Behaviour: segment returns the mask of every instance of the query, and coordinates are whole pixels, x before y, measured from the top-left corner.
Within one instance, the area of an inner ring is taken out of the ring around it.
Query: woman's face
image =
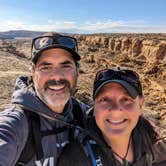
[[[138,98],[135,99],[131,98],[127,92],[120,84],[116,83],[108,83],[102,87],[94,101],[94,114],[97,125],[100,129],[103,134],[104,137],[115,138],[124,138],[120,136],[130,136],[131,133],[133,129],[136,125],[138,121],[140,114],[141,116],[142,110],[143,98],[136,97]]]

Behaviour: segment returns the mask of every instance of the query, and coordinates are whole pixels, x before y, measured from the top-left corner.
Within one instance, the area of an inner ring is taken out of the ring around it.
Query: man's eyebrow
[[[71,61],[67,60],[61,63],[61,64],[65,65],[66,64],[73,64]]]
[[[52,64],[48,62],[47,62],[43,62],[38,65],[39,66],[47,66]]]

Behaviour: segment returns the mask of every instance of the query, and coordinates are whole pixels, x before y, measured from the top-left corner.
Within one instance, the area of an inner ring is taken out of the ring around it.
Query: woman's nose
[[[123,110],[121,106],[118,104],[114,104],[116,103],[109,105],[108,109],[110,110],[108,111],[122,111]]]

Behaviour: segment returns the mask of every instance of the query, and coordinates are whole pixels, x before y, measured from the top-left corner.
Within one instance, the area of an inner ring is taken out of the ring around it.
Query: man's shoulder
[[[0,112],[1,115],[13,115],[24,116],[25,115],[24,110],[20,105],[16,104],[9,104],[5,106],[4,110]]]
[[[23,126],[28,127],[28,123],[26,115],[24,111],[21,107],[18,107],[14,104],[9,104],[11,105],[7,105],[4,110],[0,112],[0,124],[6,123],[12,127],[13,126],[17,127],[16,126],[20,127],[18,126],[21,124],[23,128]]]
[[[78,106],[82,109],[80,110],[86,111],[91,107],[87,104],[83,102],[78,99],[72,97],[73,104],[76,105],[80,105]]]
[[[28,136],[28,123],[26,117],[23,110],[21,108],[17,108],[15,105],[11,104],[6,107],[4,111],[0,112],[0,154],[1,152],[0,158],[2,163],[9,163],[5,165],[11,165],[11,163],[18,159],[20,154],[26,143]],[[5,157],[9,152],[9,148],[11,154],[8,159],[3,158],[3,154]]]

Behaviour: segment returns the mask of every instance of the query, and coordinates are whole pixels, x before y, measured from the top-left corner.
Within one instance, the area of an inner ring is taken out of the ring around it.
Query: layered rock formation
[[[95,51],[97,50],[99,51],[104,48],[112,53],[120,53],[127,54],[129,57],[134,58],[135,56],[142,55],[150,62],[153,62],[157,60],[161,60],[166,61],[166,40],[162,39],[152,39],[154,38],[147,39],[143,37],[124,37],[117,36],[119,37],[103,36],[102,35],[96,36],[90,36],[86,35],[88,36],[77,36],[77,38],[79,38],[81,45],[80,44],[81,49],[87,49],[91,51]]]
[[[25,58],[30,57],[30,49],[31,45],[30,47],[31,43],[30,40],[21,39],[19,40],[14,39],[10,40],[2,40],[1,38],[0,43],[0,51],[7,52],[15,55],[16,56],[22,57]]]
[[[145,97],[145,104],[144,111],[146,116],[150,117],[154,119],[156,124],[163,127],[162,133],[166,133],[166,35],[154,34],[156,35],[143,34],[145,35],[111,34],[104,34],[100,35],[73,35],[78,39],[79,51],[82,58],[81,63],[80,76],[79,78],[77,92],[75,96],[87,103],[92,104],[91,98],[93,81],[95,74],[99,69],[115,67],[116,66],[121,66],[130,68],[138,72],[140,76],[143,85],[143,89]],[[19,75],[25,74],[25,75],[29,74],[30,61],[28,60],[30,56],[31,42],[30,40],[25,40],[21,39],[19,40],[0,40],[0,111],[4,108],[5,104],[9,103],[11,94],[13,89],[14,79]]]

